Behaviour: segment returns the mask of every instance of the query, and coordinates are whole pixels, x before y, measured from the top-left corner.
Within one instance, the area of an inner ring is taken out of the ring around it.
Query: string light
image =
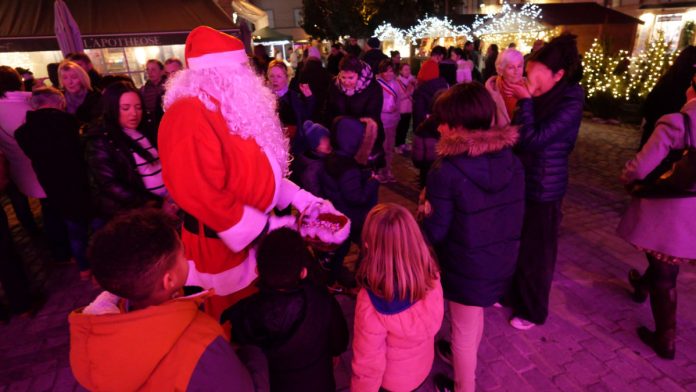
[[[669,44],[665,41],[663,32],[659,31],[655,39],[651,41],[646,50],[641,51],[635,56],[629,56],[628,51],[619,51],[615,56],[609,56],[596,38],[590,49],[585,54],[583,60],[584,78],[582,82],[587,94],[588,99],[601,93],[609,94],[615,99],[630,101],[645,98],[653,88],[659,79],[671,65],[678,53],[669,51]]]
[[[531,46],[535,40],[548,38],[558,32],[556,29],[551,29],[541,23],[541,8],[534,4],[525,4],[520,7],[504,3],[499,13],[476,17],[471,26],[454,24],[451,20],[446,17],[442,19],[428,16],[419,20],[417,24],[405,30],[394,27],[390,24],[385,22],[375,30],[374,35],[383,41],[392,41],[395,46],[402,46],[402,42],[416,45],[419,39],[453,38],[457,40],[473,40],[473,37],[477,37],[490,44],[495,43],[502,47],[506,47],[509,43],[513,42],[523,47],[519,48],[524,50]]]

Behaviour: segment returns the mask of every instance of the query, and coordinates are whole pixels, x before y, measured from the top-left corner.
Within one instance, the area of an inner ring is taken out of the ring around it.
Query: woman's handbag
[[[635,183],[631,190],[631,195],[635,197],[644,198],[671,198],[696,197],[696,147],[691,144],[692,136],[691,121],[689,116],[685,113],[681,113],[684,120],[684,143],[685,147],[681,154],[676,155],[672,164],[668,166],[666,171],[657,178],[651,181],[640,181]],[[670,154],[672,157],[676,154]]]

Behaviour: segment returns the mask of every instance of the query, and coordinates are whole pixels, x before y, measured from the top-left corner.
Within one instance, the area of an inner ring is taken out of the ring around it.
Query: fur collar
[[[479,130],[471,131],[465,130],[452,132],[441,138],[436,147],[438,156],[445,157],[449,157],[464,154],[473,157],[480,156],[489,153],[494,153],[513,146],[519,138],[518,127],[510,126],[500,128],[492,128],[488,130]]]

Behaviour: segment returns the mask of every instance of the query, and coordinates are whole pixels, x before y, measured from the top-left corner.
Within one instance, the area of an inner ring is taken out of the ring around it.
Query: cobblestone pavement
[[[696,390],[696,313],[689,304],[696,296],[696,281],[693,267],[683,266],[679,280],[680,300],[678,314],[677,356],[674,361],[661,360],[639,342],[635,332],[637,326],[652,324],[649,305],[630,302],[625,276],[630,267],[643,269],[646,263],[643,255],[613,234],[628,199],[617,180],[621,165],[634,154],[639,134],[634,128],[607,125],[584,121],[578,144],[571,160],[571,184],[564,204],[558,263],[551,295],[550,315],[546,325],[522,332],[507,325],[507,310],[486,308],[484,335],[479,352],[478,387],[484,391],[543,391],[552,390],[575,391],[673,391]],[[79,282],[75,266],[49,267],[42,261],[48,258],[38,239],[28,239],[17,226],[14,231],[33,278],[49,295],[48,303],[34,319],[14,319],[8,326],[0,326],[0,391],[71,391],[78,388],[69,370],[67,313],[73,308],[87,304],[99,291],[89,283]],[[406,158],[397,157],[395,170],[399,182],[382,187],[380,200],[396,202],[414,209],[417,193],[414,170]],[[342,356],[336,372],[339,390],[348,390],[351,352]],[[354,300],[339,296],[348,320],[352,320]],[[432,373],[452,373],[448,366],[436,359]],[[449,336],[447,318],[441,332],[443,337]],[[434,388],[429,381],[421,390],[430,391]]]

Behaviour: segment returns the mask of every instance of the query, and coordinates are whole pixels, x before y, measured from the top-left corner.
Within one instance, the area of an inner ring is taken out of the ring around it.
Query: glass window
[[[294,20],[295,26],[300,27],[302,27],[303,22],[304,24],[303,17],[304,19],[302,8],[295,8],[293,11],[294,16]]]
[[[275,27],[274,13],[273,10],[272,10],[266,9],[268,10],[263,10],[267,13],[269,25],[268,27],[273,28]]]

